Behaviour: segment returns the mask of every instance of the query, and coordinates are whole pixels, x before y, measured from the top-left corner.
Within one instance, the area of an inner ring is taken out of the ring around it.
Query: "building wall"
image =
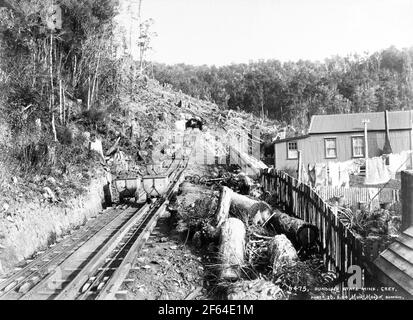
[[[287,142],[280,142],[282,143],[277,143],[274,145],[275,149],[275,155],[274,153],[275,161],[275,167],[279,169],[291,169],[296,170],[297,168],[297,159],[287,159]],[[309,137],[305,138],[306,139],[291,140],[288,142],[296,141],[297,143],[297,148],[301,151],[303,155],[308,152],[308,144]]]
[[[339,162],[353,159],[352,154],[352,136],[363,136],[364,132],[355,132],[352,133],[318,134],[312,135],[306,138],[297,140],[297,148],[301,151],[303,164],[305,166],[310,163],[331,162]],[[398,153],[402,151],[411,149],[412,137],[412,132],[409,130],[390,131],[390,141],[393,153]],[[287,142],[282,142],[275,145],[275,167],[281,169],[291,169],[296,170],[297,166],[297,160],[291,160],[287,159]],[[369,157],[373,157],[380,156],[385,142],[385,131],[379,132],[368,132],[368,145]],[[337,158],[331,159],[325,157],[324,138],[336,138],[337,154]],[[294,141],[290,139],[288,142]]]

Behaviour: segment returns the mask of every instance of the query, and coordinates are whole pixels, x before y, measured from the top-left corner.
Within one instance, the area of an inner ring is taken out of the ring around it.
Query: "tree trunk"
[[[230,189],[227,187],[223,187],[221,191],[216,214],[216,227],[218,228],[228,219],[229,211],[234,192]]]
[[[277,274],[283,270],[283,268],[288,267],[295,265],[298,260],[298,256],[296,251],[290,240],[284,235],[277,235],[270,241],[269,246],[270,259],[272,266],[274,274]]]
[[[236,207],[241,211],[246,212],[249,218],[252,218],[254,224],[262,225],[269,229],[273,229],[275,232],[284,234],[292,241],[295,246],[307,248],[312,247],[318,239],[318,228],[312,224],[308,223],[301,219],[293,217],[276,209],[271,208],[267,203],[255,200],[243,195],[234,192],[230,189],[226,187],[222,188],[219,204],[216,215],[217,223],[217,228],[229,217],[229,207],[232,205]]]
[[[241,275],[241,267],[244,263],[245,249],[245,243],[246,231],[244,223],[240,220],[236,218],[228,218],[223,224],[221,228],[221,237],[220,250],[221,268],[220,278],[223,280],[235,281],[239,279]]]
[[[95,94],[96,84],[98,80],[98,73],[100,61],[101,54],[99,51],[96,67],[94,77],[92,81],[92,89],[91,96],[90,101],[91,99],[91,105],[93,105],[95,98]]]
[[[51,90],[50,95],[50,112],[53,112],[54,102],[54,94],[53,75],[53,36],[51,32],[50,35],[50,50],[49,55],[50,55],[49,59],[50,67],[49,65],[50,79]]]
[[[62,81],[60,78],[59,83],[59,119],[61,126],[63,123],[63,106],[62,89]]]
[[[63,116],[64,124],[67,125],[68,123],[68,114],[66,109],[66,105],[65,90],[64,85],[62,89],[63,105]]]
[[[236,206],[242,207],[243,208],[247,210],[250,210],[252,206],[258,203],[259,201],[253,199],[248,197],[248,196],[243,195],[233,192],[232,195],[232,200],[231,202]]]
[[[54,140],[55,142],[59,141],[57,139],[57,134],[55,124],[55,117],[53,112],[52,114],[52,118],[51,122],[53,135],[54,136]]]
[[[296,246],[303,248],[310,248],[315,244],[318,239],[319,232],[317,227],[298,218],[293,217],[276,209],[272,212],[272,216],[269,220],[269,224],[274,227],[276,232],[285,234],[292,242]]]
[[[88,77],[88,86],[87,101],[87,110],[90,110],[91,102],[91,87],[90,74]]]

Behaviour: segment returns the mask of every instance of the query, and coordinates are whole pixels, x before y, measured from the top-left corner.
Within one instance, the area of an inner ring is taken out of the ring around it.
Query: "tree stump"
[[[298,260],[298,256],[296,251],[290,240],[284,235],[277,235],[270,241],[269,246],[270,259],[272,266],[274,274],[278,274],[283,268],[295,265]]]

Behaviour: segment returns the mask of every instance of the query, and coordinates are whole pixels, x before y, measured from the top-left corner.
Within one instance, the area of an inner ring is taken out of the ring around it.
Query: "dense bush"
[[[391,47],[380,52],[362,56],[334,57],[323,62],[300,61],[282,63],[276,60],[260,61],[247,64],[235,64],[219,67],[212,66],[170,65],[154,63],[153,76],[162,83],[170,84],[176,89],[193,96],[208,99],[220,105],[233,109],[238,108],[261,115],[263,110],[270,117],[303,129],[308,127],[310,116],[314,114],[330,113],[367,112],[410,108],[413,101],[413,48],[400,50]]]

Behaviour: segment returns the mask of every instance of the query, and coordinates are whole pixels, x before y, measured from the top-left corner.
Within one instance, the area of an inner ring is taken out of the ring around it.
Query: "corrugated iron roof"
[[[272,143],[274,144],[283,143],[283,142],[299,140],[307,138],[310,135],[302,135],[300,136],[290,137],[282,139],[276,140]]]
[[[314,115],[312,118],[309,130],[309,134],[326,133],[351,132],[359,132],[364,130],[363,120],[366,119],[371,120],[368,124],[368,130],[385,130],[385,119],[384,112],[376,112],[372,113],[364,113],[342,114],[320,115]],[[398,130],[411,129],[413,128],[412,123],[413,118],[412,114],[413,110],[408,110],[404,111],[393,111],[388,113],[389,119],[389,130]]]
[[[412,296],[413,296],[413,227],[411,227],[406,230],[384,251],[380,255],[374,262],[374,264],[386,277],[382,277],[379,272],[378,277],[382,282],[389,284],[393,284],[399,287]]]

